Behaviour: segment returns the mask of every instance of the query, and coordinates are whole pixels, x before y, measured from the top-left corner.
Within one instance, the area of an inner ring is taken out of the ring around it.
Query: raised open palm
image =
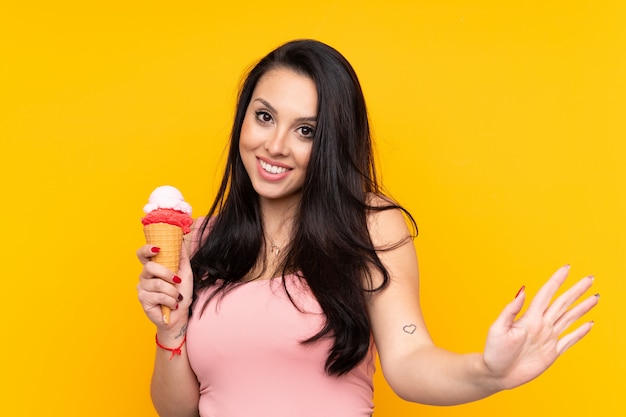
[[[593,326],[593,322],[587,321],[569,333],[565,333],[570,326],[593,308],[598,303],[599,295],[592,295],[576,304],[591,286],[593,282],[593,276],[585,277],[571,287],[553,301],[552,299],[567,277],[570,267],[566,265],[557,270],[553,275],[542,287],[531,302],[526,312],[516,319],[522,309],[526,297],[523,289],[518,295],[515,300],[508,304],[491,327],[489,331],[484,353],[485,364],[501,382],[503,389],[509,389],[530,381],[542,373],[564,352],[588,333]]]

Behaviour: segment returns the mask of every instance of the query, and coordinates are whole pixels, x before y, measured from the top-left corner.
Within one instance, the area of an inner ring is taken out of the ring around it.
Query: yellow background
[[[344,53],[359,73],[368,102],[384,181],[389,191],[413,213],[421,229],[416,244],[420,256],[424,313],[436,342],[460,352],[480,350],[489,324],[524,283],[530,296],[559,265],[572,263],[572,280],[594,273],[601,304],[589,317],[597,322],[590,336],[564,355],[544,376],[523,387],[465,406],[440,408],[404,403],[388,390],[379,372],[376,377],[376,416],[546,416],[621,415],[626,409],[626,342],[622,324],[626,318],[626,184],[624,111],[626,107],[626,7],[623,1],[329,1],[162,2],[158,1],[25,1],[0,5],[0,177],[2,181],[2,316],[0,320],[0,415],[153,416],[148,390],[154,348],[154,330],[144,317],[134,291],[140,268],[133,253],[142,242],[141,209],[153,187],[163,184],[179,186],[199,216],[207,210],[221,171],[237,86],[246,67],[280,43],[293,38],[312,37],[331,44]]]

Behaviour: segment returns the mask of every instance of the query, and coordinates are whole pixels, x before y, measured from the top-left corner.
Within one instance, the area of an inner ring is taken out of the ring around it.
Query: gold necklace
[[[270,251],[274,256],[278,256],[281,248],[275,244],[269,236],[266,236],[270,243]]]

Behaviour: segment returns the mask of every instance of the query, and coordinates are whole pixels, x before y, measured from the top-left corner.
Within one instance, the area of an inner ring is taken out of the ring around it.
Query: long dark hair
[[[239,155],[239,142],[242,124],[254,90],[260,78],[272,69],[284,68],[309,77],[315,82],[318,97],[317,124],[298,211],[294,220],[292,241],[284,256],[281,273],[298,271],[315,296],[326,316],[326,324],[319,332],[302,343],[311,343],[330,335],[335,340],[325,364],[328,374],[343,375],[361,362],[369,349],[371,330],[366,308],[366,299],[369,293],[385,288],[390,277],[376,253],[386,248],[374,248],[368,232],[367,215],[370,210],[403,209],[394,203],[370,205],[371,195],[382,195],[376,176],[366,105],[358,78],[348,61],[332,47],[313,40],[297,40],[285,44],[268,54],[251,69],[243,83],[239,93],[224,176],[213,204],[201,228],[201,244],[191,260],[194,277],[194,298],[207,287],[218,287],[215,293],[224,292],[241,282],[257,263],[264,244],[264,235],[258,198]],[[370,274],[372,268],[382,273],[383,282],[376,287]],[[409,214],[405,211],[415,230],[415,223]]]

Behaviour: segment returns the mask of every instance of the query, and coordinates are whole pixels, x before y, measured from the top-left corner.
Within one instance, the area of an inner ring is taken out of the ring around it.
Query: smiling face
[[[239,150],[243,164],[262,203],[271,201],[296,202],[300,197],[311,152],[317,117],[317,93],[315,84],[312,79],[285,68],[279,68],[269,71],[259,79],[247,108],[241,130]]]

